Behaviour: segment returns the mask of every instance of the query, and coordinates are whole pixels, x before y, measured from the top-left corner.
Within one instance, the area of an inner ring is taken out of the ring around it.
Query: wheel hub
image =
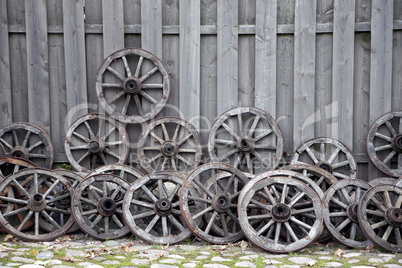
[[[289,220],[291,216],[291,212],[290,208],[286,205],[282,203],[280,203],[275,205],[274,205],[271,210],[271,215],[273,219],[277,222],[285,222]]]
[[[100,140],[96,139],[94,139],[89,142],[89,151],[94,154],[97,154],[102,153],[105,147],[104,142]]]
[[[385,214],[386,217],[385,218],[387,222],[391,225],[395,227],[398,227],[402,225],[402,209],[400,208],[390,207],[392,208],[388,208]]]
[[[28,200],[27,204],[29,209],[36,212],[39,212],[45,209],[47,204],[46,203],[45,199],[44,199],[42,194],[38,193],[36,194],[35,194]]]
[[[172,209],[172,202],[167,199],[161,198],[163,199],[159,199],[155,204],[155,212],[160,216],[166,216],[170,214]]]
[[[332,174],[333,173],[333,169],[331,164],[327,162],[323,161],[320,161],[315,164],[315,165],[322,169],[326,170],[327,171]]]
[[[215,211],[222,213],[227,211],[230,207],[231,203],[231,201],[229,197],[223,194],[219,194],[215,196],[214,197],[212,201],[212,207],[213,207]]]
[[[399,134],[394,137],[393,138],[391,142],[391,143],[393,150],[397,152],[398,153],[402,153],[402,134]]]
[[[67,195],[69,195],[66,197],[61,199],[56,202],[55,201],[55,206],[60,209],[67,209],[71,207],[71,198],[69,192],[70,191],[64,190],[59,192],[53,197],[56,198],[60,196]]]
[[[102,216],[112,216],[115,212],[117,208],[116,205],[115,201],[113,199],[109,198],[105,197],[107,198],[103,198],[98,201],[98,210]]]
[[[17,157],[25,159],[29,159],[29,151],[26,147],[20,146],[16,146],[16,147],[12,149],[10,153],[12,157]]]
[[[244,153],[248,153],[254,151],[255,147],[255,144],[254,139],[248,136],[243,136],[238,142],[237,147],[240,151]]]
[[[167,157],[172,157],[178,154],[179,148],[175,142],[171,141],[166,141],[162,146],[162,154]]]
[[[349,219],[356,223],[360,222],[358,220],[357,213],[358,203],[350,203],[352,204],[348,205],[347,210],[347,214]]]
[[[126,79],[123,84],[123,87],[126,93],[131,94],[136,94],[140,92],[141,88],[141,82],[139,78],[134,77],[130,77]]]

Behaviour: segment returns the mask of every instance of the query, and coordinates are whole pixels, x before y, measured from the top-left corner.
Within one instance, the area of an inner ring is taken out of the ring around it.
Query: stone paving
[[[271,254],[260,249],[245,241],[227,245],[212,245],[193,239],[177,245],[149,245],[133,238],[105,241],[98,241],[79,234],[67,236],[51,242],[23,242],[8,236],[0,236],[0,268],[5,267],[39,268],[43,267],[62,268],[78,267],[83,268],[119,267],[124,268],[140,267],[163,268],[191,268],[195,267],[214,268],[242,267],[249,268],[263,267],[268,268],[278,267],[287,268],[312,267],[339,267],[362,268],[380,267],[393,268],[402,268],[402,254],[393,254],[381,251],[376,248],[372,248],[364,250],[346,248],[336,243],[316,244],[298,252],[286,254]]]

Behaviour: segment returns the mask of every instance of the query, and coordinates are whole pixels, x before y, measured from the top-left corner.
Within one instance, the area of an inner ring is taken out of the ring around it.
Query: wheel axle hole
[[[219,204],[223,206],[226,205],[226,200],[222,198],[220,199],[219,200]]]
[[[33,197],[34,201],[36,202],[40,202],[44,199],[43,198],[41,194],[35,194]]]
[[[115,210],[116,206],[115,202],[113,201],[115,200],[109,199],[105,199],[104,201],[103,199],[102,205],[102,209],[105,211],[110,212]]]

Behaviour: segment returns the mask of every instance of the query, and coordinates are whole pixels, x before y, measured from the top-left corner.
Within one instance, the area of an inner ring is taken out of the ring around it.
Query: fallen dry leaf
[[[244,251],[247,249],[248,245],[249,244],[245,241],[243,239],[240,243],[241,250]]]
[[[169,244],[165,245],[167,246],[162,247],[162,251],[163,250],[167,251],[169,247]]]
[[[158,258],[164,257],[165,253],[161,251],[159,251],[158,254]]]
[[[95,253],[93,252],[86,252],[85,255],[85,257],[91,259],[95,258]]]
[[[68,262],[74,262],[78,260],[72,256],[67,256],[63,258],[63,261]]]
[[[307,266],[311,266],[310,267],[315,265],[316,263],[316,261],[314,260],[310,260],[307,264]]]
[[[342,254],[343,250],[339,248],[339,249],[336,250],[334,254],[340,258]]]
[[[13,236],[11,234],[7,234],[4,238],[4,242],[9,241],[7,240],[13,239]]]

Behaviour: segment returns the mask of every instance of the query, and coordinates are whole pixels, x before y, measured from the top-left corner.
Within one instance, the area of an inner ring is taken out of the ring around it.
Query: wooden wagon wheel
[[[30,241],[45,241],[52,240],[66,233],[74,222],[71,216],[70,205],[70,186],[67,180],[62,176],[49,170],[36,168],[34,169],[26,169],[10,176],[0,183],[0,200],[13,206],[17,206],[19,208],[12,211],[6,211],[0,210],[0,226],[10,234],[23,240]],[[53,211],[63,215],[63,221],[57,222],[51,215]],[[9,193],[13,192],[13,188],[18,189],[19,197],[10,197]],[[32,228],[25,228],[32,221]],[[23,219],[21,223],[21,216]]]
[[[239,193],[248,180],[241,171],[230,166],[220,163],[209,163],[198,167],[185,179],[180,191],[180,209],[184,220],[187,226],[193,234],[206,241],[217,244],[224,244],[233,242],[242,238],[243,234],[239,225],[239,221],[237,215],[237,201]],[[202,219],[209,220],[204,225]]]
[[[14,174],[21,170],[25,168],[34,168],[37,166],[30,161],[29,161],[22,158],[12,157],[7,157],[3,158],[0,158],[0,177],[6,177],[10,175]]]
[[[344,144],[337,140],[330,138],[314,138],[303,143],[296,151],[291,161],[291,164],[311,164],[319,167],[331,173],[338,179],[355,178],[357,175],[357,163],[352,153]]]
[[[188,172],[197,167],[201,159],[202,153],[201,140],[199,135],[193,126],[185,120],[173,117],[165,117],[154,121],[148,125],[141,135],[138,144],[138,153],[141,166],[150,173],[159,171],[170,170],[184,172]]]
[[[367,152],[370,159],[378,169],[392,177],[398,177],[402,176],[402,111],[396,111],[385,114],[375,121],[369,130],[366,145]]]
[[[127,181],[113,174],[98,174],[86,178],[75,188],[72,200],[72,210],[74,218],[84,232],[98,239],[106,240],[107,239],[116,239],[125,235],[130,232],[129,228],[125,225],[122,208],[124,195],[130,186]]]
[[[8,125],[7,125],[0,129],[0,143],[2,143],[7,156],[18,157],[29,160],[39,167],[47,168],[51,168],[53,161],[53,145],[48,135],[40,128],[32,124],[26,123],[13,123]]]
[[[357,210],[360,200],[363,195],[370,187],[369,183],[356,179],[345,179],[339,181],[331,186],[326,193],[323,202],[324,223],[325,223],[327,229],[334,238],[342,244],[350,247],[365,248],[372,245],[371,241],[367,239],[361,230],[359,224],[361,224],[357,216]]]
[[[269,177],[272,171],[268,171],[255,177],[246,184],[240,194],[238,202],[238,213],[241,227],[244,233],[249,240],[259,247],[270,252],[277,253],[286,253],[299,250],[307,246],[311,243],[321,234],[323,227],[323,220],[321,200],[313,190],[305,184],[300,181],[284,176]],[[252,212],[259,209],[259,213]]]
[[[101,105],[105,108],[106,112],[114,118],[125,123],[141,123],[150,120],[162,110],[168,99],[171,88],[169,73],[167,69],[160,59],[148,51],[138,48],[126,48],[115,52],[106,58],[99,68],[96,77],[96,92]],[[147,79],[152,76],[152,82],[147,83]]]
[[[211,128],[208,143],[208,151],[212,161],[219,162],[225,162],[243,171],[254,174],[273,169],[278,165],[283,153],[283,137],[280,128],[273,118],[266,112],[257,108],[251,107],[239,107],[230,110],[221,115],[215,122]]]
[[[162,173],[150,174],[146,175],[142,178],[135,181],[131,186],[125,195],[123,205],[123,214],[126,224],[131,229],[132,233],[141,239],[151,244],[155,243],[160,244],[171,244],[178,243],[186,239],[191,235],[191,231],[186,226],[182,218],[179,205],[179,191],[183,181],[182,176],[174,172]]]
[[[87,172],[96,168],[102,165],[117,163],[124,164],[128,156],[129,150],[129,140],[128,135],[124,127],[119,122],[108,116],[101,114],[93,113],[81,117],[74,122],[67,131],[64,146],[66,155],[71,165],[76,171],[83,172]]]
[[[402,202],[402,188],[391,185],[381,185],[370,188],[364,195],[358,207],[358,217],[362,230],[369,239],[375,244],[383,249],[394,252],[402,252],[402,238],[401,234],[402,228],[402,210],[401,206]]]
[[[130,184],[131,184],[138,179],[142,178],[144,175],[138,170],[130,166],[121,164],[111,164],[107,165],[104,165],[99,167],[95,169],[86,176],[87,177],[98,174],[112,174],[116,175],[125,180]]]
[[[384,177],[380,178],[376,178],[368,182],[371,187],[378,186],[378,185],[382,185],[386,184],[393,185],[397,182],[397,179],[393,178]]]

